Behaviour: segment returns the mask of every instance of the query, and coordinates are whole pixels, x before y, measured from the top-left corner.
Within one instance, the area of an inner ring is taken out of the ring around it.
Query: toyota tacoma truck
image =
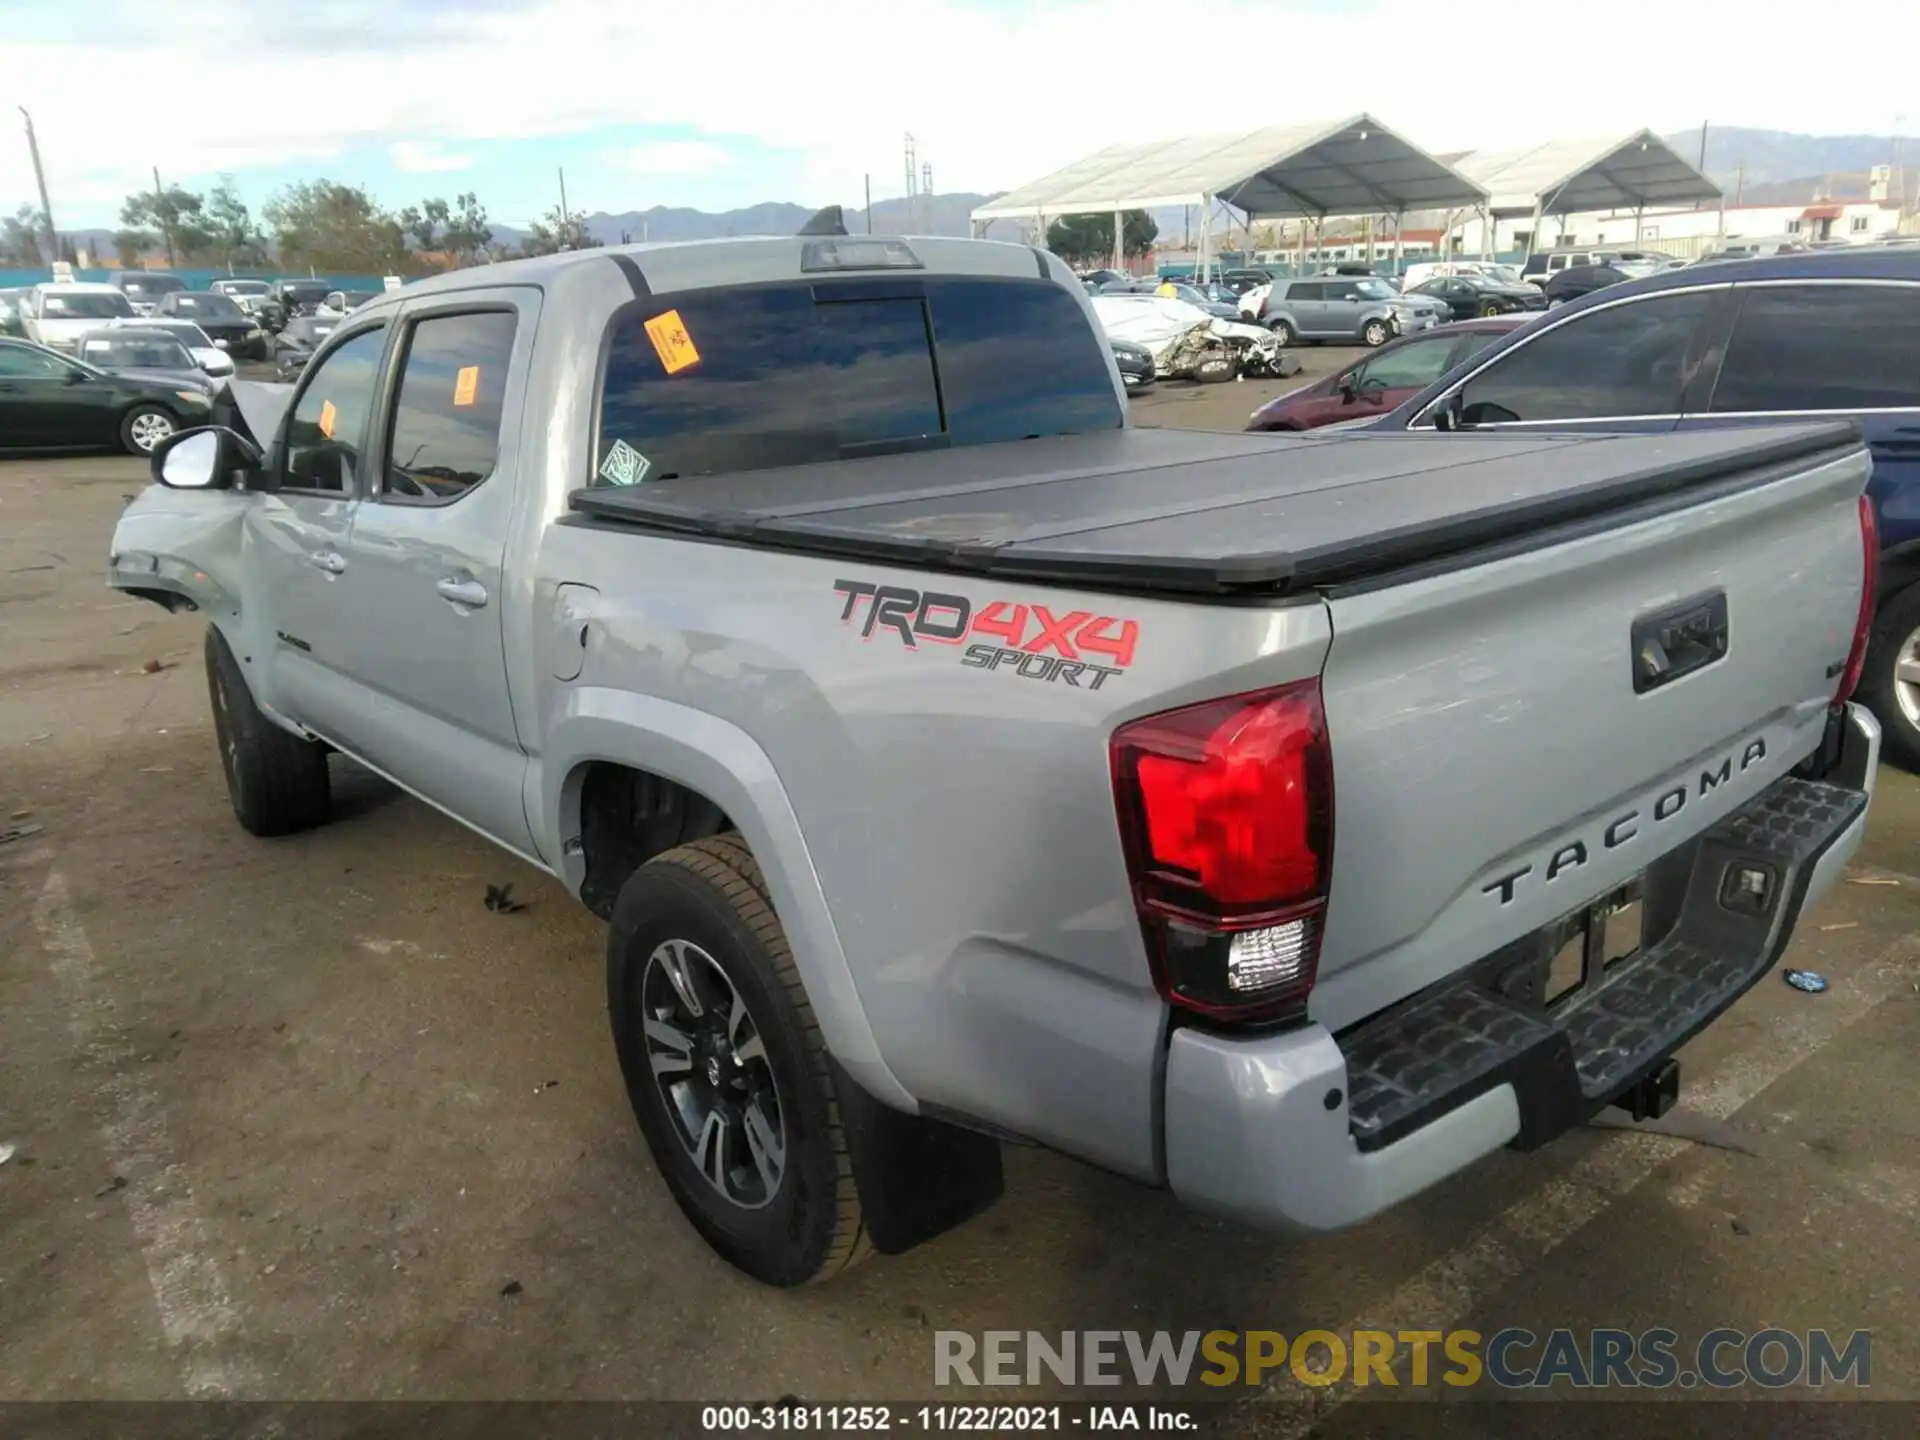
[[[1263,436],[1129,428],[1123,388],[1081,288],[1056,257],[1014,244],[815,235],[567,253],[429,278],[354,310],[290,388],[233,386],[221,420],[169,442],[110,542],[113,587],[203,614],[213,721],[235,816],[254,835],[287,836],[328,819],[330,765],[357,761],[555,878],[608,923],[611,1032],[640,1129],[689,1222],[730,1262],[773,1285],[816,1280],[955,1226],[998,1196],[1004,1142],[1043,1144],[1253,1225],[1318,1232],[1356,1224],[1501,1147],[1536,1148],[1613,1104],[1646,1118],[1674,1102],[1677,1049],[1765,974],[1862,839],[1880,731],[1850,700],[1873,607],[1867,451],[1844,424],[1652,435]]]

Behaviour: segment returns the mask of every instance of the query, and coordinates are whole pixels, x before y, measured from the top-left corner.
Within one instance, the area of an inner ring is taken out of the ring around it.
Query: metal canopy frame
[[[1537,247],[1541,221],[1548,216],[1631,209],[1636,215],[1636,242],[1646,208],[1722,199],[1720,186],[1655,133],[1644,128],[1624,137],[1591,137],[1556,141],[1512,151],[1466,153],[1453,161],[1460,171],[1485,186],[1490,198],[1477,208],[1482,220],[1483,251],[1490,249],[1490,231],[1497,220],[1532,215],[1534,222],[1528,254]]]
[[[1214,201],[1225,203],[1249,217],[1314,219],[1367,214],[1394,214],[1396,258],[1400,247],[1398,220],[1408,211],[1477,206],[1489,202],[1491,192],[1363,112],[1336,122],[1268,128],[1237,135],[1191,136],[1145,144],[1110,147],[974,209],[971,219],[974,232],[995,219],[1035,219],[1043,230],[1051,220],[1073,214],[1110,213],[1115,216],[1115,249],[1122,248],[1121,215],[1127,210],[1179,205],[1202,206],[1199,267],[1203,276],[1211,273],[1210,232]]]

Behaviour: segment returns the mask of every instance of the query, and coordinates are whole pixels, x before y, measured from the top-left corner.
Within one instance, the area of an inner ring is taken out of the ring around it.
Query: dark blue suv
[[[1494,343],[1377,422],[1368,430],[1441,428],[1646,431],[1777,423],[1794,419],[1849,418],[1857,423],[1870,443],[1875,467],[1869,486],[1881,537],[1878,609],[1858,697],[1881,718],[1888,757],[1920,770],[1920,247],[1861,248],[1695,265],[1610,287],[1552,310]]]

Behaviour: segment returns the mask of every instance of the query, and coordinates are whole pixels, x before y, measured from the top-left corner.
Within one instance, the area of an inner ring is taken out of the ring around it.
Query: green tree
[[[477,263],[487,257],[492,238],[486,210],[472,191],[456,195],[452,211],[445,219],[445,228],[440,241],[441,248],[461,265]]]
[[[123,268],[136,268],[158,242],[158,237],[149,231],[135,228],[122,228],[114,234],[113,241],[118,257]]]
[[[46,263],[42,247],[46,230],[45,213],[30,205],[21,205],[13,215],[0,219],[0,262],[21,268],[38,268]]]
[[[1113,220],[1109,214],[1084,214],[1063,217],[1050,224],[1047,233],[1047,248],[1069,262],[1079,264],[1110,260],[1113,253]],[[1130,257],[1149,253],[1158,233],[1156,223],[1147,211],[1137,209],[1123,212],[1124,253]]]
[[[556,206],[530,225],[528,236],[520,248],[523,255],[543,255],[598,247],[601,243],[588,233],[583,216],[563,214]]]
[[[235,189],[231,177],[222,175],[220,182],[205,197],[204,215],[211,253],[218,263],[231,271],[238,265],[262,265],[267,261],[268,250],[266,238]]]
[[[205,217],[205,198],[178,185],[128,196],[120,211],[121,224],[129,229],[152,229],[160,234],[170,267],[185,263],[195,256],[204,256],[212,249],[213,239]]]
[[[441,230],[448,223],[450,205],[442,198],[432,198],[423,201],[419,207],[410,206],[401,210],[396,217],[404,232],[413,237],[415,250],[422,253],[433,252],[441,248],[439,238]]]
[[[381,208],[364,189],[322,179],[287,186],[263,206],[263,213],[282,263],[288,267],[367,274],[393,273],[402,267],[409,259],[401,222]]]

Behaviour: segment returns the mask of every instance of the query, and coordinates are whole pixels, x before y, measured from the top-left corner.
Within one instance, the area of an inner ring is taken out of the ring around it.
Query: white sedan
[[[193,357],[196,366],[212,379],[230,378],[235,372],[235,364],[230,354],[219,346],[194,322],[179,319],[138,317],[115,319],[108,328],[133,328],[163,329],[172,333]]]

